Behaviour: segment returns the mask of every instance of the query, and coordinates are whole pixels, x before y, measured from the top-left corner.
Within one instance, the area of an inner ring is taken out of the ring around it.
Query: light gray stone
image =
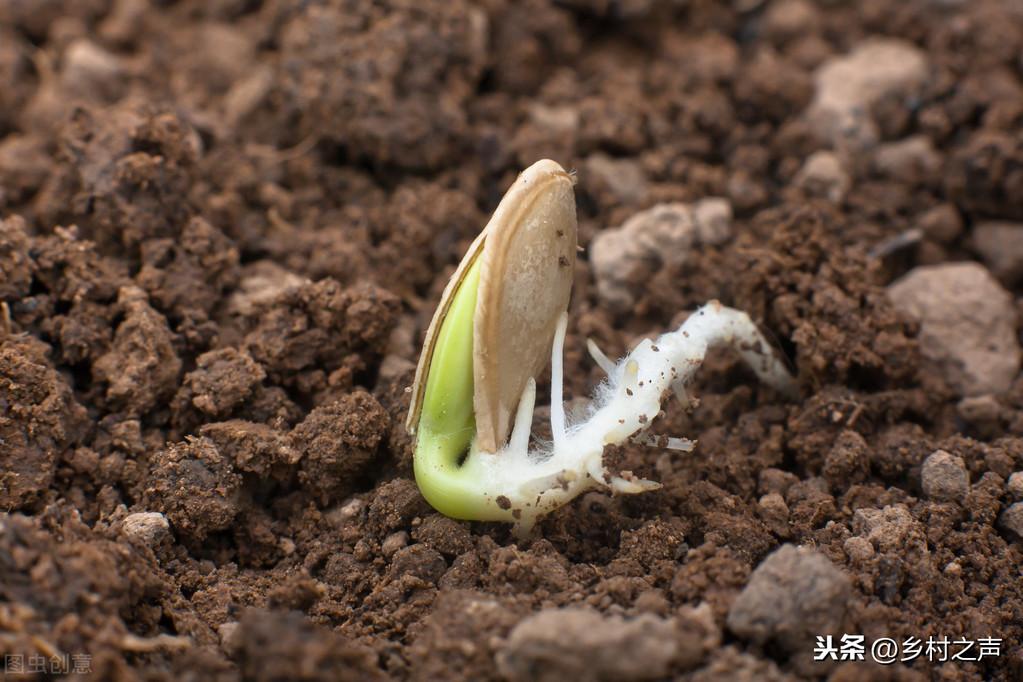
[[[874,171],[888,178],[911,184],[933,179],[941,169],[942,159],[929,138],[922,135],[918,135],[881,145],[877,150],[873,160]]]
[[[863,42],[849,54],[827,60],[815,72],[815,95],[808,110],[809,121],[816,134],[821,140],[834,146],[861,149],[874,145],[880,136],[871,115],[872,105],[889,96],[897,96],[909,99],[916,95],[925,83],[929,69],[925,54],[911,43],[893,39],[876,39]]]
[[[1007,532],[1011,539],[1019,541],[1023,540],[1023,502],[1016,502],[1008,507],[1002,514],[999,521],[1002,528]]]
[[[1015,472],[1010,475],[1006,485],[1008,492],[1012,500],[1019,501],[1023,501],[1023,472]]]
[[[136,512],[125,517],[122,523],[122,531],[125,536],[142,542],[149,546],[155,546],[170,535],[170,525],[164,514],[157,512]]]
[[[984,262],[996,277],[1006,284],[1012,285],[1023,279],[1023,223],[1000,221],[990,221],[977,224],[972,232],[974,245]]]
[[[920,523],[915,520],[904,504],[888,505],[882,509],[870,508],[861,508],[854,511],[852,526],[853,533],[868,540],[877,551],[883,553],[898,553],[904,555],[910,552],[918,556],[929,556],[926,536]]]
[[[386,537],[381,544],[381,553],[385,558],[389,559],[399,550],[407,546],[409,541],[409,533],[403,530],[391,534]]]
[[[624,312],[632,308],[636,300],[636,292],[646,285],[650,277],[662,267],[684,264],[699,244],[720,244],[729,239],[732,233],[732,210],[727,200],[719,198],[708,198],[694,204],[678,203],[663,203],[635,214],[618,227],[599,232],[593,239],[590,248],[590,259],[596,281],[598,295],[603,305],[615,312]]]
[[[1010,294],[998,283],[984,267],[976,263],[967,262],[918,267],[889,286],[888,295],[898,310],[920,323],[919,343],[923,356],[941,372],[950,385],[962,395],[1000,394],[1008,390],[1020,370],[1020,346],[1015,332],[1016,314]]]
[[[809,156],[796,176],[795,183],[809,195],[825,198],[837,204],[843,200],[851,185],[851,181],[840,160],[835,153],[825,150],[819,150]]]
[[[924,494],[930,499],[940,501],[962,501],[969,489],[969,477],[962,459],[943,450],[938,450],[927,457],[923,464],[921,471],[921,483]]]
[[[645,173],[639,163],[633,159],[616,159],[600,153],[589,156],[584,163],[584,183],[606,190],[620,204],[636,204],[645,197],[649,189]]]
[[[841,628],[851,590],[850,578],[826,557],[813,549],[784,545],[766,558],[755,570],[746,586],[734,602],[728,614],[727,623],[730,630],[741,638],[762,645],[773,642],[791,654],[808,651],[816,636],[836,632]]]

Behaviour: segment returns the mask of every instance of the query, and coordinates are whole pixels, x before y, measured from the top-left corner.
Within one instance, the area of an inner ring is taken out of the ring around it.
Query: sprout
[[[451,278],[429,328],[416,375],[407,428],[417,438],[414,462],[416,480],[426,500],[439,511],[457,519],[513,522],[519,535],[528,533],[539,516],[560,507],[589,489],[605,488],[617,493],[637,493],[658,488],[659,483],[637,478],[627,471],[609,472],[603,462],[604,447],[634,439],[678,450],[690,450],[694,444],[682,438],[642,438],[669,390],[686,403],[685,386],[712,346],[732,345],[763,381],[787,395],[795,394],[795,382],[747,315],[713,302],[694,312],[677,330],[661,335],[656,341],[644,340],[622,360],[613,363],[591,341],[587,344],[592,358],[607,373],[582,421],[567,423],[562,398],[562,360],[577,233],[572,177],[552,160],[536,162],[519,176]],[[529,448],[537,376],[545,367],[550,347],[552,441]]]

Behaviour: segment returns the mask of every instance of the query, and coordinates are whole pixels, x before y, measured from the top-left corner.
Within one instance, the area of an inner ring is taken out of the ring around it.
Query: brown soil
[[[0,652],[19,655],[87,654],[95,680],[494,679],[514,625],[543,608],[582,605],[611,617],[651,614],[674,622],[681,643],[665,674],[673,679],[1006,680],[1023,676],[1023,550],[998,517],[1013,501],[1005,480],[1023,468],[1023,378],[982,414],[964,411],[945,377],[921,363],[916,325],[895,313],[883,287],[916,265],[977,258],[969,233],[977,219],[1023,219],[1023,15],[1016,0],[710,1],[509,0],[401,2],[193,0],[0,0],[0,427],[0,561]],[[516,543],[505,525],[457,523],[432,512],[415,489],[403,419],[419,344],[446,279],[518,170],[545,156],[577,169],[581,243],[654,203],[727,196],[735,214],[731,239],[644,279],[633,310],[613,314],[599,303],[586,253],[580,253],[566,358],[569,396],[586,396],[600,377],[583,348],[587,335],[617,356],[637,338],[678,324],[680,313],[714,297],[747,311],[776,338],[799,372],[803,397],[790,404],[764,388],[728,352],[712,356],[693,389],[699,407],[667,406],[655,432],[699,439],[692,455],[632,445],[615,454],[621,466],[665,483],[659,492],[620,499],[592,493],[543,521],[533,541]],[[727,625],[729,610],[761,561],[784,542],[814,547],[850,576],[852,591],[842,631],[877,637],[1002,637],[1002,656],[972,663],[804,666],[792,651],[738,637]],[[882,143],[923,134],[937,151],[938,169],[876,168],[861,154],[845,198],[831,202],[796,182],[805,158],[822,146],[806,117],[816,67],[882,34],[919,46],[929,61],[927,82],[913,98],[883,97],[871,110]],[[963,459],[971,486],[960,501],[935,501],[921,490],[921,462],[939,448]],[[898,515],[863,547],[860,509]],[[918,226],[924,237],[878,257],[877,246]],[[167,526],[136,515],[159,511]],[[1023,287],[1010,290],[1023,312]]]

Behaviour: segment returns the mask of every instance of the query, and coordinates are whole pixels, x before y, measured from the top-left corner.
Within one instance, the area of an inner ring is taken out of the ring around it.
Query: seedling
[[[602,488],[618,493],[639,493],[660,487],[627,471],[610,472],[603,463],[604,447],[643,437],[669,390],[686,403],[685,386],[712,346],[732,345],[763,381],[788,396],[796,393],[793,379],[747,315],[713,301],[694,312],[677,330],[663,334],[656,341],[644,340],[620,361],[612,363],[591,340],[587,345],[592,357],[607,375],[581,421],[567,423],[562,398],[563,370],[562,358],[577,239],[573,178],[553,161],[543,160],[521,173],[451,278],[429,328],[417,371],[406,429],[416,436],[415,477],[425,498],[437,510],[456,519],[513,522],[520,536],[529,532],[538,517],[565,504],[588,490]],[[545,367],[550,347],[552,442],[529,444],[538,375]],[[647,439],[643,441],[678,450],[691,450],[694,443],[682,438]]]

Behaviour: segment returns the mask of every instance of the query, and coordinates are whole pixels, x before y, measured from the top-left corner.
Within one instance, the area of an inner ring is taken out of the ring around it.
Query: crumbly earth
[[[976,260],[1004,286],[997,350],[1016,369],[1023,306],[1023,12],[1016,0],[0,0],[0,650],[6,656],[85,655],[95,680],[545,679],[556,670],[583,680],[1018,680],[1023,675],[1023,376],[998,378],[964,396],[946,366],[970,348],[932,352],[927,320],[910,318],[886,294],[890,284],[918,267]],[[614,463],[665,487],[636,498],[589,494],[541,523],[532,541],[516,542],[503,524],[465,524],[434,514],[415,489],[411,441],[402,428],[418,347],[448,275],[519,169],[545,156],[577,170],[581,251],[570,314],[566,393],[583,399],[601,377],[584,347],[592,336],[610,356],[713,298],[749,312],[788,357],[800,379],[799,401],[760,387],[733,354],[716,352],[698,376],[690,408],[668,403],[653,431],[698,440],[694,453],[636,445],[615,450]],[[602,232],[658,205],[723,198],[712,238],[680,236],[685,254],[650,250],[639,268],[614,269],[626,307],[602,301],[586,248]],[[812,662],[813,636],[1002,638],[1001,655],[978,661]]]

